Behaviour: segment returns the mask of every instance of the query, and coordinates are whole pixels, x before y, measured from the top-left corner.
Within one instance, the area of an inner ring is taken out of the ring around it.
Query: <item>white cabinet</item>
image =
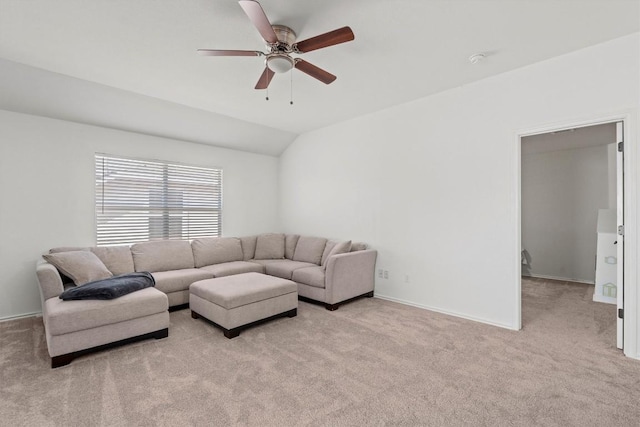
[[[598,211],[597,232],[597,248],[596,263],[595,286],[593,300],[597,302],[601,302],[613,304],[617,304],[617,245],[616,210],[612,209],[602,209]]]

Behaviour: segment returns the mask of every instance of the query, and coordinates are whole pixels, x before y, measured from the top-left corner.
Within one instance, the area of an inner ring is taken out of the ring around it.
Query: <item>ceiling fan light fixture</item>
[[[276,73],[285,73],[289,71],[294,67],[295,63],[293,59],[289,56],[285,54],[275,54],[273,55],[269,55],[266,59],[266,64],[269,69]]]
[[[265,56],[265,68],[255,87],[256,90],[268,89],[270,83],[275,74],[285,74],[294,68],[325,84],[329,84],[336,80],[336,76],[300,58],[292,58],[291,54],[298,55],[351,41],[356,39],[350,27],[346,26],[297,42],[297,35],[290,27],[282,25],[272,25],[259,2],[255,0],[239,0],[239,4],[253,25],[258,31],[266,44],[267,52],[243,50],[198,49],[199,54],[207,56],[227,57],[240,56]]]

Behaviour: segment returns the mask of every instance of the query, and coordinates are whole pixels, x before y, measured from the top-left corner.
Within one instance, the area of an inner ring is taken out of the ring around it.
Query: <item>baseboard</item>
[[[606,297],[601,296],[594,293],[593,297],[593,301],[595,302],[613,304],[617,304],[617,300],[616,298]]]
[[[42,312],[38,312],[26,313],[24,314],[12,316],[2,317],[0,317],[0,322],[2,322],[14,320],[31,317],[40,317],[42,316]]]
[[[503,328],[511,330],[519,330],[515,326],[500,323],[481,318],[470,316],[456,312],[445,310],[435,307],[417,303],[379,294],[376,292],[373,297],[402,304],[427,310],[468,320]]]
[[[523,274],[522,277],[527,277],[544,279],[560,281],[566,281],[586,284],[595,285],[595,282],[586,280],[570,278],[551,276],[536,274],[531,274],[527,275]]]

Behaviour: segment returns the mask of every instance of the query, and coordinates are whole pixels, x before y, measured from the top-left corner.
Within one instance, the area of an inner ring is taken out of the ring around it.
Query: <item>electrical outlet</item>
[[[408,283],[406,284],[410,283],[410,280],[409,275],[406,275],[405,273],[404,279],[404,283]]]
[[[383,278],[383,271],[382,269],[378,269],[378,278]]]
[[[384,270],[384,279],[388,279],[389,278],[389,274],[388,270]]]

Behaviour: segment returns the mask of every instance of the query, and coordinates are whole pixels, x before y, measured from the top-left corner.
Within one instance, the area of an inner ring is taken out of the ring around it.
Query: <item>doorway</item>
[[[611,304],[610,308],[598,307],[599,312],[610,314],[611,329],[616,331],[616,347],[623,349],[624,275],[624,131],[622,120],[603,123],[570,127],[525,135],[520,137],[520,212],[521,306],[536,300],[536,292],[546,287],[547,297],[564,289],[563,294],[576,295],[582,300],[586,299],[581,294],[588,294],[592,304]]]

